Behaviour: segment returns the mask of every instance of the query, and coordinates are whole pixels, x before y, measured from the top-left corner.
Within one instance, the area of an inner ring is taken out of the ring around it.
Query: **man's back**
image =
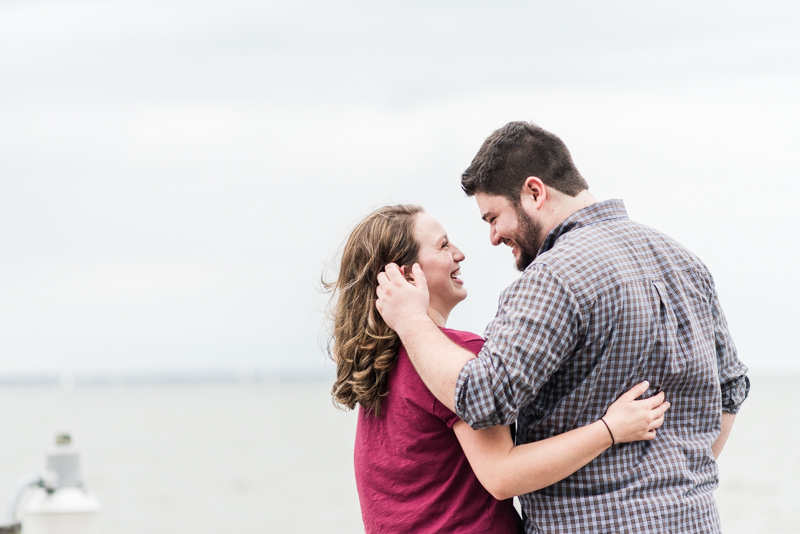
[[[650,382],[649,396],[663,389],[672,405],[655,441],[615,445],[589,465],[563,481],[521,499],[528,518],[527,532],[715,532],[720,528],[712,493],[717,484],[717,468],[710,448],[719,433],[721,410],[735,412],[747,394],[746,368],[736,358],[707,268],[693,255],[668,237],[629,220],[620,201],[596,203],[570,216],[549,235],[538,257],[502,296],[497,318],[486,328],[487,343],[479,361],[468,365],[462,372],[456,392],[458,415],[478,427],[518,420],[519,442],[536,441],[596,421],[619,395],[643,379]]]

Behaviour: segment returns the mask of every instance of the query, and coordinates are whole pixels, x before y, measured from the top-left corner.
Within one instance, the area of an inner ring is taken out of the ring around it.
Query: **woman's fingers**
[[[655,429],[659,428],[663,425],[664,421],[664,417],[662,416],[652,421],[650,425],[650,431],[654,431]]]
[[[662,391],[657,394],[641,401],[638,401],[643,403],[643,406],[648,408],[653,409],[661,405],[664,401],[665,397],[665,393]]]
[[[660,428],[664,423],[664,415],[671,405],[667,400],[663,402],[659,402],[654,408],[647,410],[648,414],[644,431],[643,440],[653,440],[656,436],[656,429]],[[665,393],[661,392],[656,396],[663,398]],[[644,404],[646,401],[640,401]],[[645,400],[649,401],[652,399],[647,399]]]
[[[619,398],[629,401],[633,401],[634,400],[646,392],[649,387],[649,383],[646,381],[644,381],[634,386]]]
[[[634,386],[623,394],[610,406],[605,416],[605,421],[610,427],[616,440],[621,443],[639,440],[653,440],[657,435],[656,430],[664,424],[664,415],[669,409],[671,405],[665,398],[665,393],[661,391],[651,397],[641,400],[635,400],[646,393],[650,385],[645,381]]]
[[[661,416],[670,408],[671,404],[667,401],[666,401],[661,404],[655,408],[653,409],[654,415],[655,414],[660,417]]]
[[[669,403],[664,403],[666,407],[663,405],[653,411],[657,415],[647,426],[647,434],[650,435],[655,436],[655,430],[663,425],[664,421],[664,414],[669,406]]]

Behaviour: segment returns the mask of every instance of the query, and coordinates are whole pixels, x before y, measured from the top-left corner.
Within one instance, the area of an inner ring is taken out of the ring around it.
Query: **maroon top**
[[[437,400],[424,384],[411,364],[405,349],[401,347],[396,365],[390,372],[388,382],[388,395],[383,399],[381,416],[376,418],[360,407],[355,446],[355,469],[365,533],[401,534],[449,533],[514,534],[517,529],[512,500],[497,501],[482,486],[472,470],[451,427],[460,419]],[[444,333],[456,343],[477,355],[485,340],[474,334],[443,328]]]

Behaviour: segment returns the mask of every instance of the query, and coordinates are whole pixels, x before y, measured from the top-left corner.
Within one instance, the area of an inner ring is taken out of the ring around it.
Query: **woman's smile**
[[[451,310],[460,302],[466,298],[467,294],[461,275],[461,268],[460,263],[464,261],[465,256],[449,239],[443,227],[435,218],[425,213],[418,213],[414,228],[414,235],[419,245],[418,262],[425,275],[430,297],[430,310],[442,318],[440,322],[445,322]]]

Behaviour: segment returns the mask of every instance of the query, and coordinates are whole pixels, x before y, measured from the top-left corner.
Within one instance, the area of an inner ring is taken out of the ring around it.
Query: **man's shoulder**
[[[583,255],[590,254],[594,256],[610,253],[618,253],[622,250],[635,250],[645,243],[652,247],[693,255],[689,250],[676,240],[663,232],[626,217],[598,221],[572,229],[558,237],[551,249],[537,256],[534,262],[541,262],[552,265],[576,255]]]
[[[560,295],[566,297],[572,294],[572,288],[570,287],[568,270],[562,268],[559,262],[542,261],[537,257],[521,274],[520,276],[505,288],[500,297],[501,302],[510,299],[514,300],[521,299],[526,301],[536,295],[544,296],[546,294],[550,296]]]
[[[627,218],[620,218],[577,228],[561,236],[551,249],[539,255],[528,269],[541,270],[545,267],[562,277],[572,288],[591,286],[590,280],[599,281],[609,276],[622,282],[643,277],[657,278],[666,271],[691,269],[709,276],[707,267],[696,255],[678,241],[664,233]]]

